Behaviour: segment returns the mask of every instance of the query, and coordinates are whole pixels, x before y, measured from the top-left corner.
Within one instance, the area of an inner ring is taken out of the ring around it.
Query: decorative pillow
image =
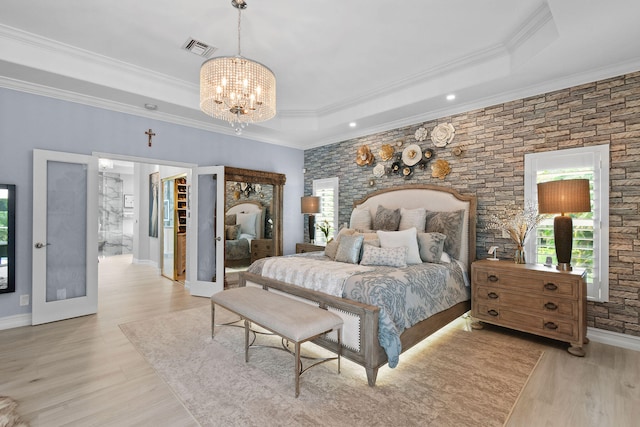
[[[454,258],[460,258],[459,254],[461,249],[463,228],[464,210],[458,210],[460,211],[446,212],[437,212],[427,211],[426,232],[438,232],[446,235],[447,237],[444,246],[444,251]]]
[[[377,233],[380,240],[380,244],[382,248],[397,247],[407,247],[407,257],[406,264],[418,264],[422,263],[422,258],[421,260],[417,240],[417,233],[415,227],[407,230],[387,232],[385,231],[378,231]]]
[[[367,234],[363,234],[364,239],[363,244],[359,255],[360,259],[362,259],[363,253],[365,246],[370,245],[368,246],[380,247],[380,241],[377,237],[377,234],[374,234],[376,238],[367,238]]]
[[[417,237],[420,256],[423,262],[440,263],[443,252],[444,244],[447,236],[441,233],[434,232],[432,233],[418,233]]]
[[[372,228],[372,223],[371,214],[368,207],[358,206],[353,209],[351,214],[350,223],[350,229],[363,229],[368,230]]]
[[[258,213],[254,212],[252,213],[236,213],[236,223],[240,225],[241,229],[241,233],[251,235],[255,237],[257,236],[256,221]]]
[[[362,259],[360,263],[362,265],[380,266],[401,267],[406,267],[407,249],[406,247],[380,248],[367,244],[363,245],[363,252]]]
[[[225,225],[235,225],[236,223],[236,214],[227,214],[229,215],[225,215]]]
[[[373,228],[376,230],[393,231],[397,231],[400,221],[400,209],[388,209],[380,205],[379,205],[377,209],[375,217],[373,221]]]
[[[401,217],[398,229],[400,231],[415,227],[418,233],[421,233],[425,231],[426,223],[426,216],[427,212],[425,208],[407,209],[401,207]]]
[[[225,234],[226,240],[236,240],[239,238],[241,226],[238,224],[234,225],[226,225],[225,228]]]
[[[325,249],[324,251],[325,255],[334,260],[336,256],[339,244],[337,240],[338,239],[333,239],[325,245]]]
[[[340,240],[335,258],[335,261],[356,264],[358,264],[359,260],[360,250],[362,246],[364,239],[362,235],[343,235]]]

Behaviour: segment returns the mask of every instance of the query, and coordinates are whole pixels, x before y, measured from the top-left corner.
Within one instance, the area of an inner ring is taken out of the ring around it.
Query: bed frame
[[[271,291],[284,294],[334,312],[343,318],[344,322],[342,345],[342,356],[365,367],[369,386],[375,386],[378,369],[387,362],[387,356],[378,341],[378,324],[379,308],[344,298],[340,298],[246,272],[241,272],[239,282],[239,286],[258,286]],[[465,210],[463,243],[458,259],[466,265],[469,273],[471,263],[475,258],[475,230],[476,196],[462,195],[453,189],[428,185],[413,184],[374,192],[354,203],[354,207],[359,206],[369,208],[374,216],[379,204],[389,208],[403,207],[409,209],[424,207],[432,211],[448,211]],[[464,301],[432,316],[405,330],[400,338],[403,352],[463,314],[470,310],[470,301]],[[312,341],[320,346],[333,351],[338,351],[337,338],[332,333]]]

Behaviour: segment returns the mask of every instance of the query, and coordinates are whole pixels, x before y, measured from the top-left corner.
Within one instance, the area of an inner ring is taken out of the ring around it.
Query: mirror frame
[[[8,267],[7,265],[8,287],[5,289],[0,289],[0,293],[10,293],[15,292],[15,231],[16,226],[15,222],[16,216],[16,185],[10,184],[0,184],[0,189],[4,189],[8,190],[8,200],[7,204],[8,214],[8,228],[7,249]]]
[[[225,184],[230,181],[241,182],[265,184],[270,184],[274,186],[273,195],[272,217],[274,220],[273,229],[274,251],[274,256],[279,256],[283,254],[283,235],[282,231],[283,219],[283,190],[286,180],[286,175],[278,173],[254,170],[225,166]],[[225,191],[225,198],[224,202],[225,212],[228,202]]]

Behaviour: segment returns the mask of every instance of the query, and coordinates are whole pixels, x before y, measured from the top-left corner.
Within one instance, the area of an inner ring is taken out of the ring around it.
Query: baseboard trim
[[[11,316],[4,317],[0,318],[0,330],[10,329],[25,326],[30,326],[32,322],[32,317],[30,313],[26,314],[23,314]]]
[[[640,337],[634,336],[596,328],[588,327],[587,330],[587,336],[590,340],[606,344],[624,348],[633,350],[640,351]]]

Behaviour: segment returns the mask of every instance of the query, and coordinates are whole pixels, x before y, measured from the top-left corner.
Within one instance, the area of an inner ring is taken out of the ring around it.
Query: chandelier
[[[217,57],[208,60],[202,64],[200,72],[200,107],[203,112],[215,118],[228,121],[238,136],[248,124],[265,121],[274,117],[276,113],[276,83],[275,76],[271,70],[264,65],[241,56],[240,32],[241,26],[241,11],[247,7],[245,0],[232,0],[232,5],[238,9],[238,56]]]

